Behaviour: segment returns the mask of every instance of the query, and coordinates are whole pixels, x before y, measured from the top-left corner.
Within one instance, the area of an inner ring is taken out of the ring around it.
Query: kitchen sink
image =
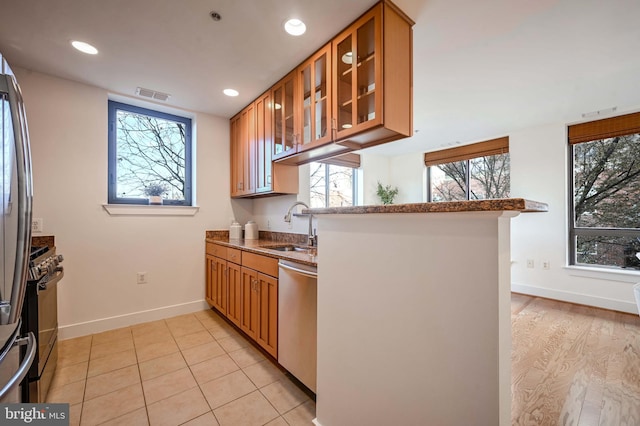
[[[266,248],[278,251],[289,252],[289,251],[296,252],[309,253],[313,251],[314,250],[313,248],[303,247],[292,245],[280,245],[282,246],[278,246],[264,247]]]
[[[307,247],[300,247],[292,245],[287,245],[285,246],[281,246],[267,247],[272,250],[285,251],[298,251],[307,253],[307,252],[311,251],[311,249]]]

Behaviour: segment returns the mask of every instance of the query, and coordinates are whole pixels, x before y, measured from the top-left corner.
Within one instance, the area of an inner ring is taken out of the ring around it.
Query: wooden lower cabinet
[[[277,359],[278,306],[278,279],[258,272],[257,282],[258,302],[258,311],[259,323],[257,331],[256,341],[269,353]]]
[[[241,274],[242,278],[241,292],[242,296],[242,309],[240,329],[257,342],[264,349],[275,358],[277,358],[278,284],[278,279],[243,266]]]
[[[241,322],[241,266],[235,263],[227,262],[227,280],[228,298],[227,311],[226,315],[228,319],[238,326],[240,326]]]
[[[215,257],[207,254],[205,259],[206,269],[205,299],[209,305],[213,306],[215,304],[214,297],[214,283],[213,274],[215,270]]]
[[[205,293],[206,301],[245,333],[249,337],[259,344],[264,350],[277,359],[278,309],[278,263],[276,259],[218,245],[208,242],[206,256],[206,289]],[[235,263],[241,261],[242,265]],[[229,260],[233,256],[233,262]]]
[[[205,296],[208,304],[209,304],[225,315],[227,314],[227,260],[207,254],[206,258],[207,268],[207,280]]]
[[[240,327],[245,333],[253,339],[256,340],[258,325],[259,325],[258,308],[258,294],[256,290],[258,272],[250,268],[242,267],[241,272],[242,281],[241,288],[242,311]]]

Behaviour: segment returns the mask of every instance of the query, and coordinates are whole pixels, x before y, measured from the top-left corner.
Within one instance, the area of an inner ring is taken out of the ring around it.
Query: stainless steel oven
[[[57,347],[58,324],[57,309],[57,293],[58,285],[64,274],[63,268],[60,264],[63,259],[61,255],[57,255],[55,247],[32,248],[32,259],[29,265],[30,279],[27,284],[27,288],[23,307],[22,320],[23,333],[32,332],[36,336],[37,344],[36,358],[25,379],[23,390],[23,402],[42,403],[46,401],[46,397],[57,365],[58,354]]]

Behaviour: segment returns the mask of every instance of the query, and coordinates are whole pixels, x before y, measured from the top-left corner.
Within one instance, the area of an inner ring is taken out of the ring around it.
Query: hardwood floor
[[[522,425],[635,426],[640,425],[640,316],[577,305],[551,300],[517,294],[512,294],[512,425]]]

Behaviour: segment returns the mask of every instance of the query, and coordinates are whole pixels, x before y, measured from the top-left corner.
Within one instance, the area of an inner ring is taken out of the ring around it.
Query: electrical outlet
[[[267,229],[271,229],[270,220],[268,220],[267,223]]]
[[[145,272],[138,272],[137,275],[137,284],[146,284],[147,282],[147,273]]]
[[[44,232],[43,225],[43,218],[33,218],[32,221],[32,232],[37,233],[39,233]]]
[[[532,259],[527,259],[526,264],[527,264],[527,268],[534,268],[534,260]]]
[[[548,269],[546,270],[550,269],[550,264],[549,260],[544,260],[543,259],[542,264],[543,269]]]

